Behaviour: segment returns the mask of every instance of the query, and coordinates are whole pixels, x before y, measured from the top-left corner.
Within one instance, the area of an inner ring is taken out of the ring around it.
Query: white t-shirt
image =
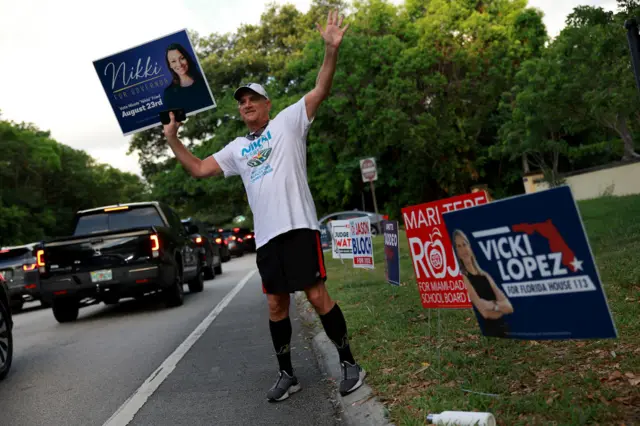
[[[283,110],[271,121],[259,137],[251,141],[245,137],[238,137],[213,155],[226,177],[238,175],[242,178],[254,219],[254,226],[257,249],[276,236],[291,230],[303,228],[319,229],[315,205],[308,185],[306,160],[307,156],[306,140],[309,128],[313,120],[308,120],[304,98]]]

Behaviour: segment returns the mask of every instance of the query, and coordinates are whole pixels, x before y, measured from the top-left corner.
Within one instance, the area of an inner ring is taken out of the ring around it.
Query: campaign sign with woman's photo
[[[183,30],[92,62],[124,135],[128,135],[161,125],[159,112],[182,108],[187,116],[216,107],[215,101],[186,31]]]
[[[598,338],[616,338],[617,333],[578,210],[569,187],[564,186],[544,191],[515,197],[444,214],[443,218],[468,292],[481,329],[485,336],[532,340],[552,340]]]

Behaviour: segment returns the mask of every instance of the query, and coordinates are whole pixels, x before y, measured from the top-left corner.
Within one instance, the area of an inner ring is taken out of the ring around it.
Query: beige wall
[[[620,195],[640,194],[640,162],[599,170],[578,175],[567,177],[565,182],[571,187],[575,200],[581,200],[595,198],[604,195]]]

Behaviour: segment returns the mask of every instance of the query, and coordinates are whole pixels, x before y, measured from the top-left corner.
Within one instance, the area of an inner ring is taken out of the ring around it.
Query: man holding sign
[[[325,42],[325,56],[314,89],[270,120],[271,102],[265,88],[253,82],[237,89],[234,96],[238,102],[239,111],[250,132],[246,136],[237,138],[222,149],[202,161],[186,149],[177,136],[179,125],[171,114],[171,124],[164,126],[164,132],[172,150],[185,169],[196,178],[220,175],[227,177],[237,175],[241,176],[253,214],[256,234],[257,264],[267,296],[270,317],[269,326],[280,369],[277,382],[267,393],[269,401],[282,401],[301,388],[291,366],[290,344],[292,329],[289,317],[290,293],[303,290],[319,315],[327,335],[338,348],[343,375],[339,390],[344,396],[362,385],[365,373],[355,361],[349,347],[346,322],[340,308],[330,297],[325,286],[326,274],[316,210],[307,180],[306,159],[306,138],[311,124],[321,103],[329,96],[338,56],[338,50],[348,26],[342,27],[342,16],[339,20],[337,12],[330,12],[325,30],[318,24],[318,29]]]

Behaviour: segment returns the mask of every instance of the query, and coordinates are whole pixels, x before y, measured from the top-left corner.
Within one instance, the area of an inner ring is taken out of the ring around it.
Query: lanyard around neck
[[[263,126],[254,132],[249,133],[244,137],[251,141],[256,139],[256,138],[260,137],[268,125],[270,121],[266,121],[268,122]]]

